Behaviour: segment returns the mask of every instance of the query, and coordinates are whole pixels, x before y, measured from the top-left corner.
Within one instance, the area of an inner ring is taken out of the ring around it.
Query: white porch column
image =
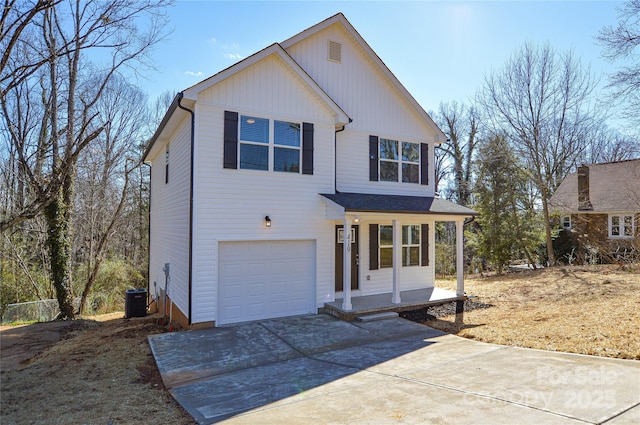
[[[342,310],[348,311],[352,309],[351,296],[351,218],[345,217],[343,227],[343,297]]]
[[[392,303],[397,304],[401,303],[400,290],[399,286],[400,282],[400,273],[402,262],[402,226],[400,220],[392,220],[393,230],[393,286]]]
[[[464,296],[464,240],[463,229],[464,221],[456,221],[456,263],[457,281],[457,285],[456,296]]]

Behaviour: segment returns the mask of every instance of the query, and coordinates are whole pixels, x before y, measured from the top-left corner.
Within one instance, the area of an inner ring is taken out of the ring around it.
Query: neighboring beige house
[[[591,250],[596,251],[601,260],[610,261],[628,258],[637,254],[640,247],[640,159],[579,166],[577,172],[568,175],[563,181],[550,200],[552,211],[560,217],[560,224],[575,239],[577,251]]]

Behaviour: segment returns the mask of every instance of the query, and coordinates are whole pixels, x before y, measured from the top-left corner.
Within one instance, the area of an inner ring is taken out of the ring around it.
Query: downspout
[[[192,261],[193,251],[192,247],[193,243],[193,220],[194,176],[194,158],[195,136],[195,116],[194,111],[182,106],[180,103],[184,95],[181,91],[177,96],[178,100],[178,107],[183,110],[190,113],[191,117],[191,137],[190,160],[190,166],[189,211],[189,230],[188,253],[188,325],[192,324],[191,312],[192,310]]]
[[[337,193],[337,139],[337,133],[344,131],[347,125],[343,125],[341,129],[337,130],[334,131],[334,193]],[[350,117],[349,119],[349,124],[353,121]]]
[[[149,300],[150,294],[151,265],[150,262],[150,255],[151,239],[150,241],[151,233],[151,193],[152,195],[151,186],[151,168],[152,168],[150,163],[142,162],[142,164],[149,167],[149,199],[148,222],[148,227],[147,231],[148,235],[147,252],[147,259],[148,265],[147,270],[148,274],[147,279],[147,309],[151,304]],[[155,290],[154,293],[155,296]]]

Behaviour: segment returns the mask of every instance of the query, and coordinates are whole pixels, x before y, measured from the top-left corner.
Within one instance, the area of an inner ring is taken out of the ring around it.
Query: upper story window
[[[561,221],[562,227],[565,229],[570,230],[572,226],[571,225],[571,216],[562,216]]]
[[[634,234],[634,219],[633,215],[609,215],[609,236],[613,238],[632,238]]]
[[[409,183],[427,185],[429,181],[428,158],[428,144],[408,142],[370,136],[369,140],[370,144],[369,154],[370,176],[370,181],[383,181]]]
[[[274,163],[273,167],[274,171],[295,172],[300,172],[301,142],[301,133],[300,124],[281,121],[274,121]]]
[[[379,140],[379,176],[381,181],[388,181],[412,183],[419,184],[419,171],[420,157],[419,144],[381,138]]]
[[[224,144],[224,168],[260,170],[309,174],[313,174],[313,159],[314,125],[310,123],[300,123],[269,119],[260,117],[239,114],[235,112],[225,111]]]

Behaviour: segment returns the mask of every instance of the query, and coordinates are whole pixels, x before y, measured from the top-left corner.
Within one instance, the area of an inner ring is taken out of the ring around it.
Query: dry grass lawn
[[[0,423],[4,425],[15,424],[169,424],[185,425],[197,423],[173,399],[163,385],[147,341],[147,335],[166,331],[152,317],[123,319],[121,313],[101,316],[85,320],[45,323],[4,330],[0,333],[2,344],[2,366],[0,374]]]
[[[465,312],[462,326],[455,324],[454,316],[443,317],[423,324],[461,336],[486,342],[546,350],[561,351],[600,356],[640,360],[640,264],[629,266],[612,266],[556,267],[542,270],[511,273],[506,275],[465,279],[466,295],[478,297],[477,301],[493,305],[493,307]],[[455,289],[455,282],[439,280],[435,285],[451,289]]]

